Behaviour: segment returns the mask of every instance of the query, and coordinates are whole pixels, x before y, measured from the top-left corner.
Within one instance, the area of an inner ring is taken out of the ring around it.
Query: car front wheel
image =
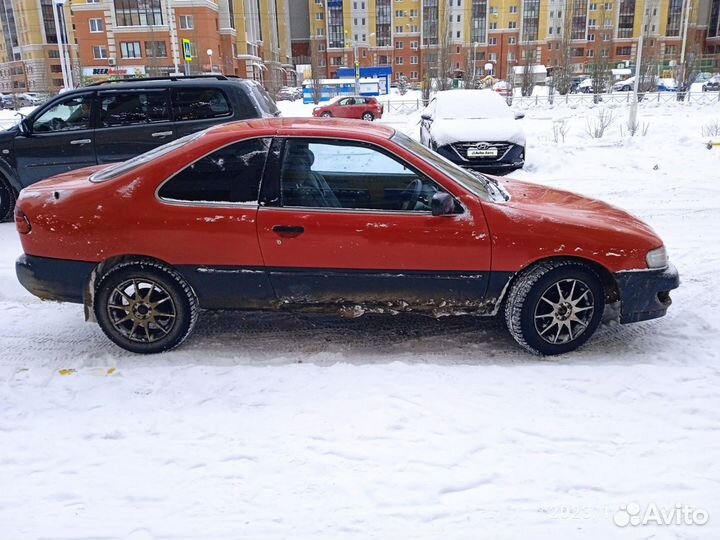
[[[362,119],[368,121],[373,121],[374,117],[372,113],[366,112],[362,115]]]
[[[322,118],[323,117],[332,117],[332,114],[328,111],[321,113]]]
[[[9,221],[12,217],[16,201],[16,197],[13,188],[7,180],[0,175],[0,222]]]
[[[522,273],[513,284],[509,292],[505,308],[505,317],[508,330],[519,344],[533,353],[544,355],[553,355],[567,353],[579,347],[589,339],[598,327],[604,311],[604,296],[602,283],[594,270],[580,263],[569,261],[549,261],[539,263]]]
[[[101,277],[95,293],[94,310],[97,321],[107,337],[120,347],[135,353],[157,353],[171,349],[182,343],[190,333],[197,319],[198,309],[197,298],[188,283],[174,270],[154,261],[127,262],[114,267]]]

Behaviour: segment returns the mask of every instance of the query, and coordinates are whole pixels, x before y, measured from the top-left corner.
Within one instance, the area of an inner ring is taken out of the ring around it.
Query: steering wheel
[[[400,195],[402,201],[401,206],[401,210],[414,210],[422,191],[422,181],[416,178],[409,183]]]
[[[61,118],[57,117],[53,117],[48,124],[51,131],[57,131],[65,129],[67,126],[67,122]]]

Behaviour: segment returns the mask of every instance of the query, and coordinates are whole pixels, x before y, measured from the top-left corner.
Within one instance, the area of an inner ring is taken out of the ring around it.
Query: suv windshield
[[[391,140],[429,163],[472,193],[484,200],[496,202],[509,200],[509,194],[495,182],[479,173],[472,173],[462,168],[402,133],[396,131]]]
[[[156,148],[132,158],[124,162],[120,162],[92,175],[89,181],[98,183],[116,178],[144,164],[161,157],[201,137],[205,132],[201,131],[186,136]]]

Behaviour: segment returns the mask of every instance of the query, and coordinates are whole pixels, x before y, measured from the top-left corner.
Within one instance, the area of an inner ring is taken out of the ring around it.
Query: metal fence
[[[520,109],[544,108],[557,106],[561,107],[566,106],[570,108],[581,107],[587,107],[599,105],[620,106],[629,105],[632,101],[633,92],[617,92],[606,94],[592,94],[540,95],[524,97],[507,97],[508,104]],[[639,103],[640,107],[657,104],[684,106],[707,106],[720,104],[720,92],[650,92],[638,94]],[[403,114],[411,114],[424,108],[423,100],[418,98],[413,100],[379,100],[382,104],[386,113]]]

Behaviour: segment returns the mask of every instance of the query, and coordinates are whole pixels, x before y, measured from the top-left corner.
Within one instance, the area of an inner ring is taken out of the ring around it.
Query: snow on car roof
[[[484,118],[494,118],[498,119],[513,118],[513,115],[504,98],[494,91],[488,89],[476,90],[463,90],[439,91],[434,98],[437,100],[435,116],[439,118],[450,119],[461,118],[465,119]]]

